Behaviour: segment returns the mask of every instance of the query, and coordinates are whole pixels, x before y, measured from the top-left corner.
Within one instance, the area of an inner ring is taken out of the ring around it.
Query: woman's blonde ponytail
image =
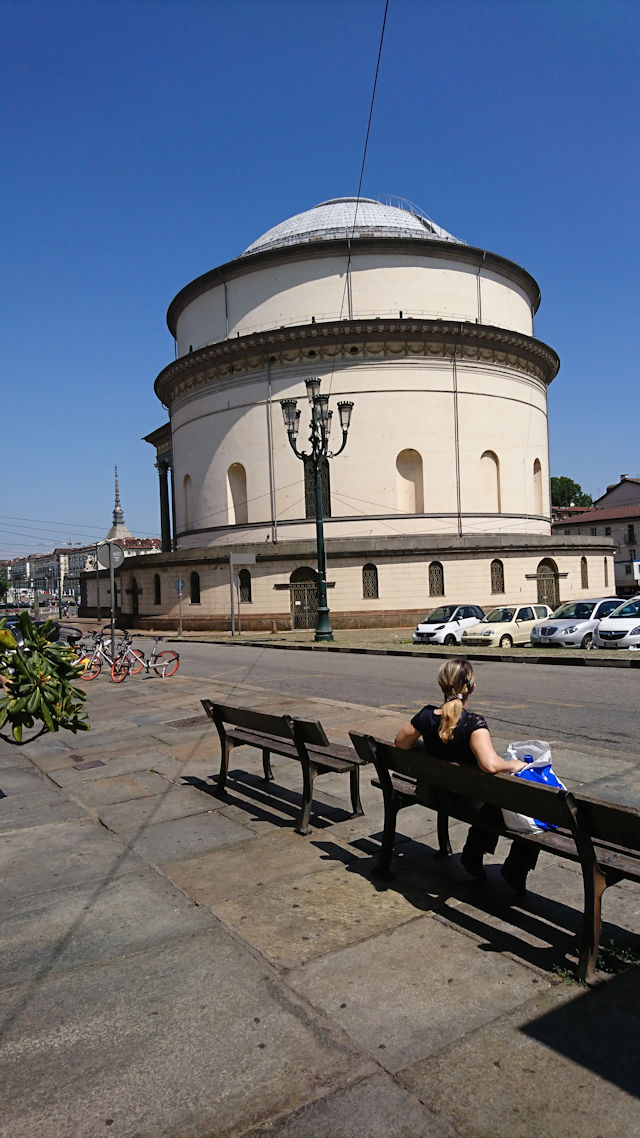
[[[474,683],[474,673],[470,663],[465,657],[458,657],[447,660],[441,667],[438,676],[438,682],[445,697],[442,705],[438,735],[443,742],[447,743],[452,739],[454,731],[460,719],[463,708],[462,700],[472,691]]]

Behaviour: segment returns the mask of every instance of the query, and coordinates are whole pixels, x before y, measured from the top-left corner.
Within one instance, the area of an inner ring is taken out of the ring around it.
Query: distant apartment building
[[[552,532],[561,535],[600,537],[610,538],[614,544],[614,579],[610,585],[620,597],[632,595],[640,588],[638,577],[640,562],[640,478],[623,474],[617,483],[609,485],[604,495],[597,499],[592,508],[582,509],[578,512],[570,510],[553,521]]]

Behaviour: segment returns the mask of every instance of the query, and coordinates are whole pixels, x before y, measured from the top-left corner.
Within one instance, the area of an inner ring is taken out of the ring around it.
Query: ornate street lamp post
[[[280,400],[284,423],[290,444],[296,456],[303,461],[310,461],[313,469],[315,489],[315,514],[316,526],[318,594],[317,622],[314,641],[333,641],[333,634],[330,623],[327,601],[326,571],[323,526],[322,489],[322,474],[325,463],[342,452],[346,444],[354,404],[350,401],[338,402],[342,440],[338,450],[329,452],[329,442],[333,412],[329,410],[329,397],[320,393],[320,377],[312,377],[305,380],[308,398],[311,405],[311,419],[309,441],[311,445],[311,452],[299,451],[296,444],[300,423],[301,411],[297,410],[297,399]]]

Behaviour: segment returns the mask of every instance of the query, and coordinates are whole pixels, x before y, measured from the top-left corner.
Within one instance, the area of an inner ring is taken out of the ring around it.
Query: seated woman
[[[506,761],[495,751],[484,716],[467,710],[467,700],[476,687],[472,666],[465,657],[457,657],[444,661],[437,678],[445,698],[442,706],[427,705],[402,727],[395,739],[395,746],[409,750],[422,738],[429,754],[462,764],[476,764],[482,771],[493,774],[502,771],[516,773],[527,765],[519,760]],[[484,879],[483,858],[485,853],[494,853],[499,836],[472,824],[461,856],[462,864],[470,875],[478,879]],[[515,840],[501,871],[505,880],[518,893],[525,892],[527,873],[535,866],[538,850]],[[492,825],[502,825],[501,811],[497,807],[475,802],[479,821],[484,820]]]

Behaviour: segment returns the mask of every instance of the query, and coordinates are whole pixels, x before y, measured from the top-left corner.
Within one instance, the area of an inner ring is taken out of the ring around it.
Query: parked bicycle
[[[87,680],[94,680],[101,673],[103,662],[110,669],[112,669],[114,661],[105,644],[102,632],[92,633],[92,646],[88,648],[77,644],[74,649],[80,661],[84,665],[80,678]]]
[[[153,648],[147,659],[141,650],[133,648],[131,637],[125,633],[120,652],[112,662],[111,673],[114,682],[122,682],[129,674],[136,675],[144,669],[148,675],[152,668],[156,674],[164,678],[174,675],[179,666],[179,654],[172,650],[164,650],[158,651],[158,645],[164,638],[156,636]]]

